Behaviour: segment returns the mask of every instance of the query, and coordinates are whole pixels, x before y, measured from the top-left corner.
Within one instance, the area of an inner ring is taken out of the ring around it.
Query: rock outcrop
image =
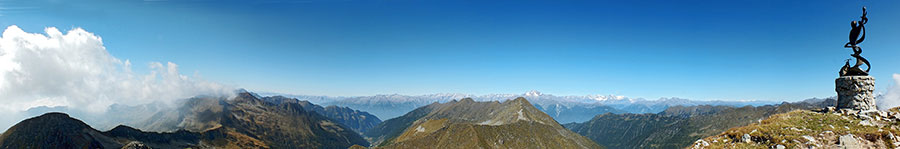
[[[859,111],[877,110],[875,101],[875,97],[873,96],[874,84],[874,78],[870,76],[841,76],[835,80],[835,90],[838,94],[837,107],[839,109],[847,109]]]

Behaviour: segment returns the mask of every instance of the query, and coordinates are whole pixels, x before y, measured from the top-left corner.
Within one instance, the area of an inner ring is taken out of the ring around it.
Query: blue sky
[[[41,32],[46,27],[57,27],[63,30],[79,27],[102,37],[107,50],[116,58],[129,60],[138,72],[145,71],[149,62],[172,62],[178,64],[180,71],[189,75],[198,74],[201,78],[251,90],[314,95],[350,96],[399,93],[414,95],[436,93],[521,93],[530,90],[559,95],[613,94],[654,99],[661,97],[677,97],[702,100],[798,100],[813,97],[834,97],[833,80],[851,51],[841,47],[847,40],[850,20],[857,20],[863,5],[869,8],[868,38],[862,45],[863,55],[873,63],[872,76],[876,77],[877,91],[884,91],[893,81],[890,76],[900,70],[900,2],[894,1],[532,1],[378,1],[356,0],[326,1],[63,1],[15,1],[0,1],[0,26],[17,25],[27,32]]]

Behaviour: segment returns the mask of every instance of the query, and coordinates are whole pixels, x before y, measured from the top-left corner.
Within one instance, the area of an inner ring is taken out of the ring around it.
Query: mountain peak
[[[519,97],[515,98],[514,100],[511,100],[515,103],[521,103],[523,105],[531,105],[529,101],[525,98],[523,97]]]
[[[101,148],[102,144],[98,141],[96,137],[90,136],[90,133],[100,133],[78,119],[75,119],[64,113],[51,112],[39,116],[27,119],[11,127],[0,136],[0,147],[5,148]],[[30,140],[37,137],[40,141]]]
[[[464,98],[455,103],[451,102],[440,104],[435,104],[415,110],[401,117],[405,118],[402,122],[389,120],[384,123],[395,123],[404,128],[396,128],[388,134],[376,137],[389,139],[379,144],[388,148],[494,148],[521,148],[525,147],[540,148],[601,148],[600,146],[586,138],[564,128],[549,116],[533,106],[524,96],[502,102],[488,101],[477,102],[469,98]],[[495,146],[466,146],[479,144],[492,144]]]
[[[465,103],[474,103],[475,101],[471,98],[464,98],[460,100],[460,102]]]
[[[138,129],[128,126],[124,125],[117,125],[117,126],[110,130],[111,131],[131,131],[138,130]]]
[[[68,114],[59,112],[50,112],[46,113],[40,116],[34,118],[51,117],[66,118],[70,118],[70,116]]]
[[[23,127],[33,127],[31,123],[42,123],[49,122],[61,124],[70,125],[74,127],[78,127],[79,129],[84,128],[90,128],[88,125],[81,121],[71,117],[67,114],[66,113],[54,112],[49,112],[39,116],[27,119],[22,122],[28,122],[30,123],[25,123]]]
[[[541,96],[542,94],[542,93],[536,90],[532,90],[530,91],[525,93],[525,96]]]
[[[240,89],[237,89],[233,92],[238,93],[249,93],[249,91],[243,88],[238,88]]]

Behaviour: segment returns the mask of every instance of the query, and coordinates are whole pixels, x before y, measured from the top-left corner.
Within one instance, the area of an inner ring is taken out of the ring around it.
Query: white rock
[[[420,125],[415,129],[417,133],[424,132],[425,130],[425,128]]]
[[[811,142],[814,142],[815,140],[813,137],[804,135],[803,137],[802,135],[803,138]]]
[[[869,126],[873,126],[875,125],[871,122],[869,121],[871,120],[864,120],[859,122],[860,125]]]
[[[517,112],[518,116],[517,119],[519,120],[528,121],[528,120],[524,115],[522,111],[524,110],[522,109],[521,109]]]
[[[848,134],[839,137],[839,146],[842,148],[852,148],[850,149],[862,148],[862,147],[852,134]]]
[[[702,139],[697,139],[699,140],[695,141],[693,148],[701,148],[707,146],[709,146],[709,143]]]
[[[742,139],[742,141],[746,143],[750,143],[752,140],[750,135],[748,134],[743,134]]]

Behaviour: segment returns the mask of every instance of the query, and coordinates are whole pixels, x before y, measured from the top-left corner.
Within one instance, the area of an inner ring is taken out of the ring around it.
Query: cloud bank
[[[16,26],[8,26],[0,38],[0,104],[0,113],[14,113],[40,106],[63,106],[91,113],[100,113],[105,111],[109,105],[116,104],[133,105],[160,101],[165,102],[201,95],[226,96],[233,94],[235,88],[182,75],[178,72],[177,65],[171,62],[165,63],[154,62],[149,64],[151,69],[149,74],[136,74],[131,71],[131,63],[127,60],[123,61],[109,54],[102,42],[102,38],[80,28],[74,29],[64,33],[55,28],[46,28],[44,34],[26,32]],[[16,114],[0,115],[0,121],[8,121],[14,118]]]
[[[879,98],[876,99],[876,102],[879,109],[886,110],[890,108],[900,106],[900,74],[893,74],[892,77],[894,80],[893,85],[889,86],[885,94]]]

